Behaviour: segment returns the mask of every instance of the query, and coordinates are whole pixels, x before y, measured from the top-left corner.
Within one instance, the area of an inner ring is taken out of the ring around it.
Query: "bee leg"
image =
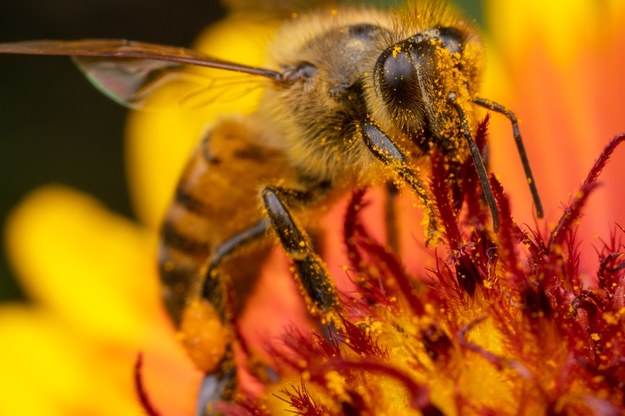
[[[463,109],[457,102],[456,93],[449,93],[447,101],[455,110],[460,119],[460,126],[462,134],[466,140],[483,193],[484,199],[490,209],[493,223],[493,230],[497,233],[499,221],[499,216],[496,202],[488,177],[488,173],[479,151],[472,137],[469,129],[466,115]]]
[[[397,255],[399,254],[400,246],[399,248],[396,204],[398,193],[398,188],[391,182],[386,182],[386,194],[387,196],[385,206],[385,216],[386,230],[388,245],[393,253]]]
[[[221,401],[227,401],[231,400],[236,384],[237,379],[236,374],[236,369],[233,363],[229,362],[226,369],[222,369],[219,373],[214,373],[206,374],[201,384],[197,399],[196,416],[215,416],[220,414],[214,403]],[[232,355],[230,351],[228,355]]]
[[[426,245],[437,238],[437,227],[435,210],[431,200],[426,190],[416,174],[410,169],[407,163],[406,158],[392,140],[384,133],[371,120],[361,123],[364,142],[374,156],[393,171],[401,178],[408,183],[420,198],[426,207],[429,218],[428,233]]]
[[[261,219],[261,220],[237,234],[229,238],[216,247],[212,256],[208,264],[208,269],[206,275],[205,284],[202,295],[209,300],[212,294],[211,287],[206,287],[210,277],[215,277],[218,268],[223,259],[235,251],[239,248],[252,242],[263,236],[270,227],[270,222],[266,219]]]
[[[472,101],[478,105],[501,114],[508,118],[512,124],[513,135],[526,177],[536,210],[536,214],[538,218],[542,218],[544,213],[542,205],[534,177],[532,173],[528,157],[524,146],[517,119],[514,113],[503,106],[495,102],[481,98],[476,98]]]
[[[277,187],[265,187],[261,193],[262,200],[268,216],[281,244],[292,262],[299,282],[300,288],[306,300],[308,308],[312,315],[320,317],[323,325],[341,326],[340,318],[337,314],[339,306],[338,294],[322,260],[314,251],[309,237],[295,222],[283,200],[285,198],[295,198],[304,194],[299,193]]]
[[[237,378],[233,347],[237,340],[238,333],[235,329],[235,312],[233,308],[231,282],[227,276],[221,276],[218,270],[224,258],[237,251],[240,247],[248,244],[264,236],[270,225],[269,219],[263,219],[231,237],[215,248],[213,255],[201,270],[203,278],[199,299],[194,300],[186,306],[181,326],[182,341],[197,368],[205,371],[205,376],[199,394],[197,404],[197,415],[218,415],[215,403],[231,400],[236,390]]]

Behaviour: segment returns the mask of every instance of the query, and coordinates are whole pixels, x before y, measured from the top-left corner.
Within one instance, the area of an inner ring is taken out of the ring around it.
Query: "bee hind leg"
[[[219,403],[232,401],[237,388],[237,373],[234,361],[234,344],[240,339],[236,326],[236,312],[233,308],[232,283],[228,273],[221,273],[220,267],[225,259],[239,252],[241,248],[261,239],[269,228],[270,224],[268,219],[263,219],[227,239],[215,248],[211,257],[205,264],[199,273],[203,279],[198,299],[189,303],[185,309],[181,327],[182,341],[196,367],[205,373],[197,400],[196,414],[202,416],[220,414],[218,407]]]
[[[201,384],[197,399],[196,416],[208,416],[219,415],[220,413],[216,405],[217,403],[231,400],[236,387],[237,379],[235,366],[230,359],[225,358],[221,366],[226,368],[222,368],[219,372],[206,374]],[[228,355],[230,357],[231,351]]]
[[[212,303],[221,304],[223,313],[224,300],[222,298],[224,293],[224,289],[220,284],[219,267],[224,259],[236,252],[242,247],[247,245],[262,238],[271,225],[267,219],[261,219],[261,220],[227,239],[217,246],[208,262],[203,282],[201,295],[205,299]]]

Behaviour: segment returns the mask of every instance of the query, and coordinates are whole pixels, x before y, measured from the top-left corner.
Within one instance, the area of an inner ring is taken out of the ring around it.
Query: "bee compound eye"
[[[442,43],[445,49],[446,49],[451,53],[461,53],[463,49],[463,44],[465,40],[464,34],[456,28],[452,27],[442,27],[438,29],[438,35],[436,36]]]
[[[418,95],[419,87],[419,75],[417,66],[419,63],[420,58],[416,55],[416,51],[407,45],[397,44],[387,49],[379,58],[375,65],[374,74],[379,91],[386,104],[410,105],[415,100]]]

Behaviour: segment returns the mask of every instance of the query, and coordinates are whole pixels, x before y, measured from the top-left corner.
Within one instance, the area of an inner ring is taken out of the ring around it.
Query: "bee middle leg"
[[[260,194],[272,227],[276,233],[280,242],[293,264],[296,276],[310,312],[314,316],[320,317],[323,325],[340,325],[338,316],[339,302],[337,291],[324,263],[314,250],[310,238],[304,230],[297,225],[285,203],[285,199],[303,197],[305,194],[278,187],[265,187]]]
[[[320,318],[322,331],[326,334],[335,332],[335,328],[340,325],[338,294],[322,260],[315,252],[310,238],[306,232],[297,225],[284,201],[303,202],[309,198],[309,193],[290,190],[278,187],[265,187],[261,193],[261,198],[267,213],[267,217],[221,243],[215,250],[206,268],[201,294],[203,300],[216,308],[221,321],[225,327],[234,328],[234,317],[228,306],[228,279],[220,275],[220,267],[225,259],[245,246],[263,237],[270,226],[275,231],[281,244],[292,261],[299,284],[307,304],[308,309],[313,316]],[[221,401],[230,399],[236,387],[237,380],[233,359],[231,339],[227,350],[218,366],[205,375],[198,401],[198,415],[217,415],[215,404]]]
[[[221,317],[224,321],[228,320],[228,315],[232,315],[227,309],[227,302],[222,298],[228,291],[224,286],[227,282],[219,276],[221,263],[232,253],[264,236],[269,228],[273,228],[277,235],[288,256],[293,262],[296,274],[312,315],[326,317],[332,312],[337,310],[339,302],[334,284],[328,273],[322,260],[315,252],[310,238],[306,232],[297,225],[286,205],[285,200],[296,203],[300,203],[309,199],[311,192],[304,192],[270,186],[264,188],[261,193],[261,198],[268,217],[261,220],[231,237],[216,247],[208,263],[202,288],[202,297],[212,304],[217,306]]]

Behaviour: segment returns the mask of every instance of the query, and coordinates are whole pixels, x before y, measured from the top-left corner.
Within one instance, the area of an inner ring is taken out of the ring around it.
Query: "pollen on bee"
[[[180,328],[179,337],[187,352],[197,368],[207,373],[214,372],[224,357],[226,353],[227,346],[232,342],[232,332],[222,321],[217,311],[213,305],[202,299],[195,299],[188,305],[183,314]]]

